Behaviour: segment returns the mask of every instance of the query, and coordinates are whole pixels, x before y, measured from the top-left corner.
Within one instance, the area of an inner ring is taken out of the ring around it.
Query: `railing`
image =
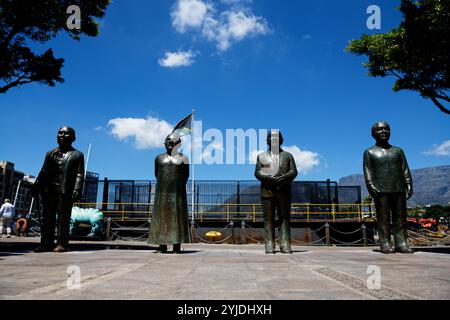
[[[291,221],[296,222],[316,222],[320,221],[331,222],[340,222],[349,221],[360,222],[367,219],[371,219],[376,215],[371,204],[319,204],[293,203],[291,207]],[[262,204],[196,204],[195,207],[193,220],[202,222],[209,221],[247,221],[258,222],[263,221]],[[150,219],[153,208],[153,204],[138,203],[77,203],[74,205],[83,208],[96,208],[102,211],[105,217],[113,220],[126,221],[142,221]],[[191,211],[188,218],[192,219]]]

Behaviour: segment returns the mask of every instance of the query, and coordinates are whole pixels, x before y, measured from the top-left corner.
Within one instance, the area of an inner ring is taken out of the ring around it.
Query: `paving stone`
[[[13,238],[0,240],[0,299],[85,299],[121,299],[125,300],[146,299],[182,299],[195,300],[199,299],[242,300],[285,300],[396,299],[450,299],[450,247],[419,249],[414,255],[384,255],[376,251],[376,247],[318,247],[294,246],[294,255],[279,254],[265,255],[263,245],[189,244],[183,245],[184,252],[180,255],[155,253],[155,248],[140,242],[71,242],[71,251],[62,254],[50,253],[32,253],[33,249],[38,246],[38,238]],[[366,284],[374,266],[380,271],[380,289],[369,289]],[[73,275],[67,272],[74,266],[79,267],[81,275],[80,289],[69,288],[67,284],[73,284]]]

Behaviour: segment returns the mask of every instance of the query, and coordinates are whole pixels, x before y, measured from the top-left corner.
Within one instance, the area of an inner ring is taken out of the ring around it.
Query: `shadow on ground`
[[[78,251],[86,251],[109,250],[135,250],[152,251],[156,251],[159,247],[145,244],[127,244],[119,243],[121,244],[89,243],[72,243],[68,246],[71,252]],[[34,251],[39,245],[39,243],[33,242],[0,242],[0,257],[3,256],[19,255],[29,253]],[[199,252],[194,250],[185,250],[180,254],[189,254]],[[169,251],[168,254],[172,254]]]
[[[417,252],[424,252],[437,253],[446,254],[450,254],[450,246],[446,246],[448,247],[414,247],[413,249]]]
[[[446,254],[450,254],[450,247],[445,247],[438,246],[434,247],[412,247],[412,249],[416,252],[424,252],[435,253]],[[376,252],[381,254],[381,250],[379,249],[374,249],[373,252]],[[399,254],[401,253],[397,253],[395,254]]]

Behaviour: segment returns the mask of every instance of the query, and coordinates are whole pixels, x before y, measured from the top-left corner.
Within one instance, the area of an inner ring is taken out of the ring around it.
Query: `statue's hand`
[[[268,175],[267,177],[266,175],[266,180],[267,182],[272,184],[275,183],[276,183],[276,179],[275,176]]]
[[[407,184],[407,200],[408,200],[412,197],[413,193],[413,188],[412,184]]]
[[[285,183],[286,179],[286,176],[281,174],[279,175],[277,175],[273,178],[275,178],[275,183],[277,184],[281,184]]]
[[[74,201],[78,201],[80,199],[81,195],[80,191],[78,190],[74,190],[72,196],[72,198]]]
[[[370,195],[375,199],[375,198],[379,198],[381,193],[375,186],[370,186],[368,189]]]

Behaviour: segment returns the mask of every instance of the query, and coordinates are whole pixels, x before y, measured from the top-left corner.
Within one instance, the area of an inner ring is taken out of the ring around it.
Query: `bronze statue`
[[[167,244],[173,244],[173,253],[181,253],[181,243],[191,243],[189,228],[186,186],[189,176],[189,161],[188,157],[178,152],[181,142],[179,135],[171,133],[165,140],[165,147],[167,152],[156,157],[155,162],[155,174],[157,181],[154,205],[148,242],[151,243],[159,244],[159,252],[167,253]]]
[[[59,252],[64,252],[68,250],[70,220],[73,203],[81,198],[81,194],[84,180],[84,154],[73,148],[72,144],[76,139],[75,130],[69,127],[65,126],[58,130],[57,139],[58,147],[50,151],[46,154],[43,166],[34,185],[34,192],[41,194],[43,202],[43,218],[41,226],[41,245],[34,252],[46,252],[50,251]],[[58,224],[57,245],[55,249],[54,246],[56,215],[58,215]]]
[[[375,203],[381,252],[387,254],[398,252],[403,253],[413,253],[414,251],[408,246],[407,235],[407,213],[406,200],[410,198],[413,194],[413,187],[411,175],[406,158],[402,149],[389,144],[390,134],[390,127],[388,123],[384,122],[377,122],[372,128],[372,136],[376,141],[376,145],[366,150],[364,154],[364,172],[367,188]],[[394,228],[393,232],[395,245],[395,250],[392,248],[390,228],[389,229],[391,211]]]
[[[281,132],[277,131],[270,131],[267,136],[267,142],[269,150],[258,155],[255,173],[255,177],[261,182],[261,196],[264,220],[265,236],[265,253],[270,254],[275,254],[275,232],[274,228],[275,220],[275,210],[277,213],[280,226],[280,249],[282,253],[288,254],[292,253],[291,247],[290,226],[290,216],[292,192],[292,182],[298,174],[294,158],[290,153],[280,148],[283,143],[283,138]]]

